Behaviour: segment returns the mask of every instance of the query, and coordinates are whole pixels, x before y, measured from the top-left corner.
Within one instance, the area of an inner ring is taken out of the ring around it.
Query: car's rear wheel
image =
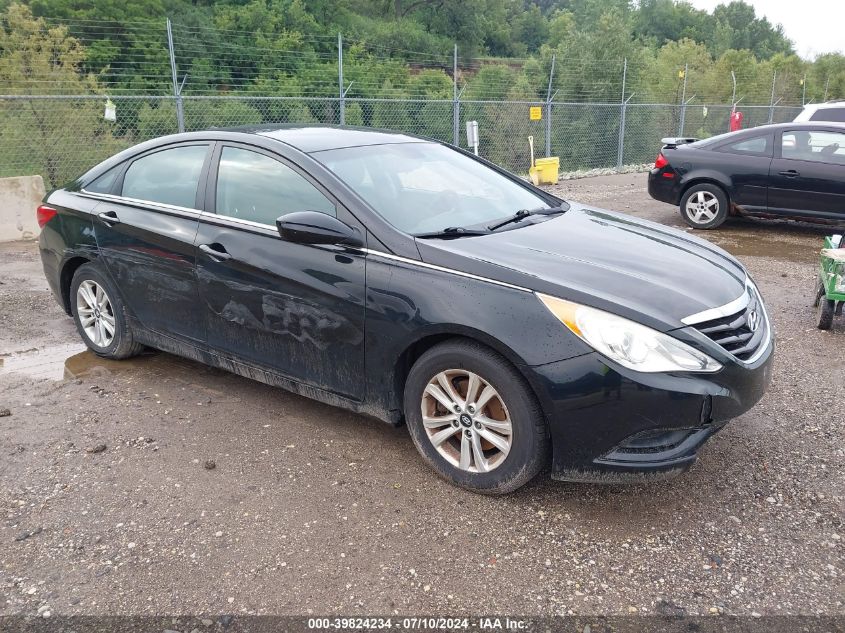
[[[684,193],[680,205],[680,212],[686,223],[697,229],[713,229],[723,224],[727,217],[729,204],[726,194],[719,186],[708,183],[704,183],[692,187]]]
[[[96,354],[110,359],[122,359],[136,355],[142,351],[143,346],[135,342],[131,330],[128,326],[124,312],[122,300],[108,278],[92,262],[81,266],[76,270],[71,285],[71,305],[73,317],[80,335],[87,346]]]
[[[413,366],[407,378],[404,399],[406,420],[415,446],[427,462],[445,479],[469,490],[487,494],[502,494],[513,491],[528,482],[542,470],[548,459],[548,433],[540,408],[524,380],[507,360],[488,348],[471,341],[455,340],[439,344],[424,353]]]

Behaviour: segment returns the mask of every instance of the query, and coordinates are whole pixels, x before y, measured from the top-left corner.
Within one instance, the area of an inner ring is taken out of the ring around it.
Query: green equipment
[[[816,307],[817,327],[824,330],[830,329],[835,315],[841,315],[845,301],[845,236],[839,235],[825,237],[824,246],[820,255],[819,277],[816,289],[814,306]]]

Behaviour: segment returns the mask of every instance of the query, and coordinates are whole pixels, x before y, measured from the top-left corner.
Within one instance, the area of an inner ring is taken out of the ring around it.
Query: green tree
[[[103,119],[105,99],[65,99],[30,99],[0,101],[0,143],[4,156],[3,165],[20,173],[41,174],[48,187],[57,186],[78,175],[84,169],[113,153],[120,145],[112,136],[109,123]],[[96,78],[80,72],[86,53],[78,40],[70,36],[65,27],[49,27],[42,18],[34,18],[29,7],[12,3],[0,17],[0,83],[7,93],[21,95],[96,95],[99,91]],[[68,137],[69,129],[73,135],[73,147],[63,146],[59,141]]]
[[[757,58],[767,59],[778,53],[793,53],[791,42],[786,38],[780,25],[773,27],[766,18],[758,18],[753,7],[742,0],[734,0],[728,4],[717,6],[713,14],[716,24],[716,28],[711,47],[713,54],[717,56],[729,49],[749,49]]]

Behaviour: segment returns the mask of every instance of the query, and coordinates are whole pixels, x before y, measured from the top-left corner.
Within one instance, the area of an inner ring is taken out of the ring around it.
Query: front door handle
[[[116,212],[112,210],[108,210],[110,211],[105,211],[98,214],[98,218],[102,220],[107,226],[112,226],[120,223],[121,222]]]
[[[790,178],[792,178],[800,176],[800,174],[797,170],[789,169],[791,170],[787,170],[778,172],[780,176],[781,175]]]
[[[225,249],[223,246],[218,243],[212,244],[203,244],[199,245],[199,249],[206,254],[213,260],[218,262],[228,260],[232,257]]]

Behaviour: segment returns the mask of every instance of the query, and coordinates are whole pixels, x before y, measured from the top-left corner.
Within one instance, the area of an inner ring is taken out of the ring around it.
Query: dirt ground
[[[823,230],[744,221],[704,235],[743,260],[765,296],[779,337],[773,387],[760,404],[712,439],[691,471],[670,482],[631,486],[600,486],[554,482],[545,475],[512,495],[494,499],[467,493],[442,482],[419,460],[405,428],[396,428],[166,354],[150,353],[128,362],[103,362],[85,351],[72,324],[48,292],[34,243],[0,244],[0,408],[11,411],[0,422],[0,614],[162,614],[489,614],[845,614],[843,523],[845,427],[845,328],[840,321],[830,333],[815,330],[810,302]],[[566,197],[684,228],[675,209],[647,197],[644,173],[568,181],[557,187]]]

